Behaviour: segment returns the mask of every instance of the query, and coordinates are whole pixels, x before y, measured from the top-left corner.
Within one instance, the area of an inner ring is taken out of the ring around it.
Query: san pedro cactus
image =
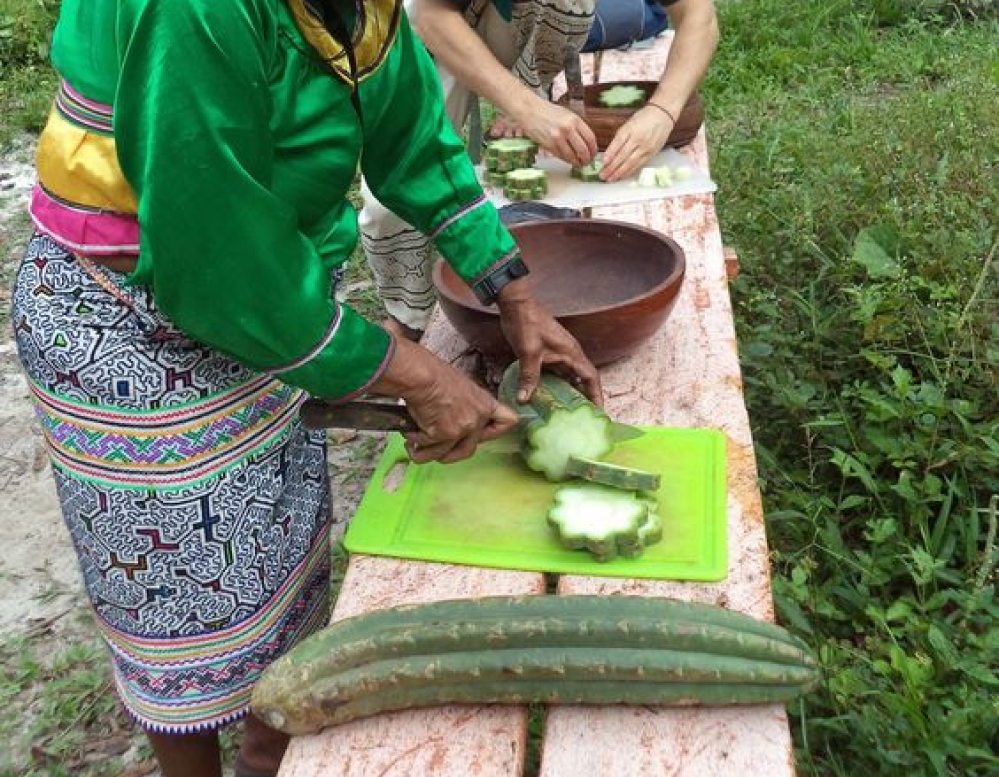
[[[622,466],[575,456],[569,456],[566,468],[566,474],[571,477],[577,477],[585,480],[626,490],[643,491],[654,491],[659,488],[661,481],[660,475],[635,468]]]
[[[585,596],[495,597],[396,607],[340,621],[307,639],[268,668],[253,691],[252,708],[266,723],[289,734],[303,734],[381,712],[450,703],[527,703],[709,705],[776,703],[788,701],[810,690],[817,681],[816,663],[803,643],[778,626],[718,607],[657,598]]]
[[[555,503],[548,514],[548,521],[562,545],[570,549],[588,549],[598,561],[606,561],[616,557],[623,551],[640,550],[645,547],[639,536],[640,528],[648,522],[648,503],[633,493],[593,483],[564,486],[555,491]]]

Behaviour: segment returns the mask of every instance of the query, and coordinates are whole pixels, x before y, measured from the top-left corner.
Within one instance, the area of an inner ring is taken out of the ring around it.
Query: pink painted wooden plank
[[[726,580],[711,584],[601,578],[562,577],[558,590],[561,594],[593,593],[662,596],[713,603],[773,620],[766,539],[749,421],[745,408],[724,256],[712,195],[696,195],[640,205],[593,209],[593,217],[617,219],[650,226],[674,238],[685,250],[687,266],[683,289],[671,317],[653,339],[632,357],[611,366],[602,373],[610,414],[624,422],[723,429],[728,438],[728,490],[729,571]],[[608,774],[701,777],[744,773],[788,777],[794,773],[791,742],[784,708],[778,705],[739,708],[675,709],[644,707],[552,707],[545,725],[541,777]],[[640,52],[605,52],[601,65],[601,81],[658,78],[666,59],[669,41],[660,41],[653,49]],[[686,151],[695,164],[708,167],[704,130]]]
[[[327,729],[318,734],[293,738],[278,777],[519,777],[522,771],[526,742],[527,710],[520,706],[454,705],[386,714]],[[543,577],[537,574],[405,561],[382,557],[352,555],[333,616],[335,620],[399,604],[500,595],[544,593]]]

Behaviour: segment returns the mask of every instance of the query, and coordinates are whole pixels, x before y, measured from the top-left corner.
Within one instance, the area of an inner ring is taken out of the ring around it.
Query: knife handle
[[[566,55],[563,68],[566,84],[568,101],[570,109],[584,117],[586,112],[585,99],[585,89],[582,79],[582,70],[580,53]]]

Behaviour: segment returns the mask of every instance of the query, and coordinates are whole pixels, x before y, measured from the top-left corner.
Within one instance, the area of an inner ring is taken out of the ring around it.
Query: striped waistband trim
[[[128,412],[72,402],[36,384],[32,384],[38,418],[51,449],[54,464],[68,475],[126,488],[170,489],[186,487],[227,469],[282,439],[297,420],[297,411],[306,394],[302,391],[265,376],[200,402],[166,410],[143,412]]]
[[[74,89],[63,79],[60,83],[56,96],[55,103],[57,111],[69,121],[90,131],[109,135],[113,133],[113,106],[90,100]]]

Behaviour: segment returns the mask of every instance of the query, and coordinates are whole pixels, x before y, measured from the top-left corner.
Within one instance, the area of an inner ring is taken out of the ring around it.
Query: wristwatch
[[[474,284],[472,288],[478,299],[483,305],[492,305],[497,301],[499,293],[506,285],[515,280],[530,273],[524,261],[518,256],[494,270]]]

